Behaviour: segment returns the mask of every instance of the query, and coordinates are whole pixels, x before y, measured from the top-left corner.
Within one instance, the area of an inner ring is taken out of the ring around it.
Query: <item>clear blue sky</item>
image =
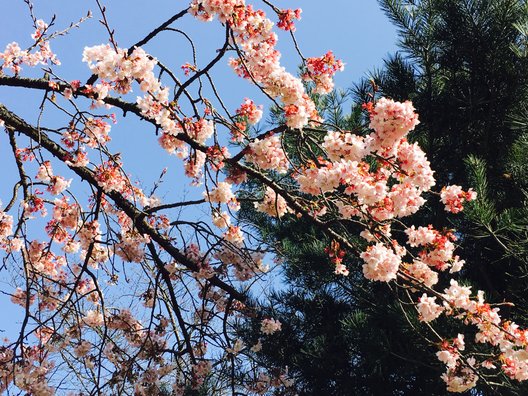
[[[330,49],[346,64],[344,72],[336,76],[336,87],[348,88],[369,70],[381,66],[383,57],[396,49],[396,31],[379,9],[377,2],[373,0],[335,0],[323,2],[319,0],[276,0],[276,4],[282,7],[303,9],[302,18],[297,24],[297,38],[304,55],[308,57],[321,55]],[[107,42],[106,31],[98,21],[100,15],[94,0],[33,0],[35,16],[48,22],[53,14],[57,15],[56,26],[59,31],[91,10],[95,17],[69,34],[52,42],[52,47],[64,65],[54,69],[64,79],[85,81],[90,74],[88,68],[81,61],[83,47]],[[114,151],[122,151],[125,165],[134,176],[149,186],[164,167],[169,166],[167,191],[172,185],[175,195],[196,194],[181,177],[179,161],[162,153],[153,138],[151,129],[147,130],[131,117],[116,124],[111,133]],[[116,33],[118,44],[126,48],[143,37],[153,28],[187,6],[187,1],[101,0],[107,5],[109,22]],[[0,48],[12,41],[18,41],[23,48],[30,44],[31,22],[24,0],[10,0],[2,9],[0,16]],[[216,23],[210,24],[199,23],[188,15],[174,26],[191,34],[196,41],[199,60],[208,60],[222,44],[222,33]],[[191,53],[182,39],[165,32],[156,42],[147,46],[147,51],[177,71],[182,64],[191,60]],[[227,58],[214,72],[221,92],[228,105],[234,108],[247,96],[251,97],[257,92],[248,82],[236,78],[234,74],[226,65]],[[35,123],[38,115],[38,106],[41,96],[11,88],[0,88],[0,101],[27,118],[28,122]],[[6,203],[10,198],[14,168],[7,167],[12,163],[6,137],[2,132],[0,136],[0,162],[3,166],[3,171],[0,175],[0,200]],[[13,306],[0,294],[0,330],[7,330],[1,337],[16,329],[16,322],[23,308]],[[287,33],[281,32],[279,49],[283,52],[282,63],[294,74],[300,60],[295,55]],[[59,119],[47,115],[46,121],[53,126],[64,126]],[[0,290],[13,291],[4,282],[6,277],[0,274]],[[42,72],[31,72],[26,67],[22,75],[38,75]],[[253,0],[253,5],[267,9],[265,5],[257,0]]]

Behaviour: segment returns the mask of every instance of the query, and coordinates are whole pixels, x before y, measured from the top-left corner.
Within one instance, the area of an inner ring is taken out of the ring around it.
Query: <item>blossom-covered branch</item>
[[[137,395],[167,392],[177,394],[207,386],[212,394],[237,393],[264,394],[276,387],[287,391],[293,385],[286,368],[264,367],[257,357],[264,341],[283,328],[277,319],[263,315],[254,294],[265,287],[272,249],[235,216],[242,202],[252,203],[256,210],[276,220],[300,216],[333,240],[326,250],[338,276],[348,276],[347,256],[355,255],[363,261],[362,272],[367,279],[409,289],[410,307],[437,335],[438,359],[446,365],[445,381],[449,391],[461,392],[473,387],[486,370],[494,370],[520,382],[528,378],[526,330],[500,317],[498,309],[455,279],[465,261],[455,254],[457,235],[451,230],[437,230],[431,225],[410,224],[409,217],[419,211],[428,196],[438,195],[448,212],[457,213],[477,195],[458,186],[435,186],[434,174],[423,150],[406,138],[420,121],[412,104],[381,97],[364,104],[370,133],[364,135],[332,130],[319,115],[306,87],[315,95],[325,95],[333,90],[333,76],[345,66],[331,51],[320,57],[302,58],[303,70],[298,78],[281,66],[273,20],[243,0],[192,0],[189,7],[170,18],[130,48],[118,48],[100,3],[98,3],[111,44],[91,45],[78,52],[92,74],[85,84],[59,78],[59,56],[52,52],[50,25],[37,20],[33,45],[24,50],[14,41],[1,54],[0,86],[27,89],[44,96],[39,111],[56,115],[59,124],[24,119],[15,110],[0,103],[0,118],[10,142],[17,171],[8,205],[0,208],[0,241],[5,267],[17,268],[10,273],[10,301],[25,308],[19,337],[0,346],[0,389],[47,395],[75,388],[78,394],[124,393]],[[157,138],[127,132],[170,165],[177,156],[182,162],[182,175],[176,179],[178,191],[185,175],[198,196],[182,201],[169,189],[158,193],[167,169],[154,172],[160,176],[149,193],[128,169],[133,167],[113,145],[112,136],[126,125],[125,114],[134,114]],[[172,68],[141,48],[164,31],[178,33],[171,26],[185,16],[222,25],[218,52],[202,66],[183,60]],[[225,62],[239,75],[260,90],[260,96],[246,99],[235,109],[228,110],[210,73],[230,53],[237,55]],[[441,315],[453,318],[477,331],[471,345],[484,344],[488,351],[484,360],[471,346],[464,334],[445,334],[432,326]],[[262,338],[254,345],[245,345],[236,332],[240,319],[259,318]],[[279,20],[276,27],[293,32],[301,10],[282,10],[265,0]],[[260,101],[275,106],[282,124],[257,128],[266,110]],[[364,244],[352,243],[348,222],[360,226]],[[22,76],[37,65],[44,66],[46,77]],[[245,182],[257,186],[250,192],[239,192]],[[442,291],[438,286],[441,278],[450,285]],[[157,140],[157,148],[140,139]]]

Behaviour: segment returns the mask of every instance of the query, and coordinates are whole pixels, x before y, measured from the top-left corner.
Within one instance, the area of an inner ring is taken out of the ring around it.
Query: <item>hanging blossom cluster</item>
[[[333,77],[337,71],[344,71],[344,65],[342,61],[336,59],[333,53],[330,51],[321,57],[309,58],[306,61],[306,67],[307,71],[302,76],[304,80],[314,82],[315,86],[314,93],[321,94],[328,94],[334,89]]]
[[[13,217],[0,209],[0,250],[4,250],[7,252],[19,251],[23,242],[18,238],[12,238],[14,221]],[[1,200],[0,205],[1,207]]]
[[[277,320],[273,319],[264,319],[261,323],[261,330],[263,334],[265,334],[269,335],[281,330],[282,326],[281,322]]]
[[[248,162],[256,165],[260,168],[266,170],[274,170],[280,173],[286,173],[289,167],[289,162],[282,147],[280,136],[275,135],[261,139],[255,139],[248,145],[247,152],[245,157]]]
[[[295,32],[296,30],[294,20],[300,20],[302,11],[301,9],[284,9],[279,12],[279,22],[277,23],[277,27],[283,30],[288,31]]]
[[[421,195],[435,185],[433,173],[423,151],[415,144],[411,145],[402,138],[419,122],[410,102],[398,103],[388,99],[381,99],[371,110],[371,127],[375,128],[373,133],[364,137],[348,133],[328,132],[324,138],[323,147],[327,150],[330,161],[322,160],[304,167],[296,177],[301,191],[313,195],[332,193],[339,189],[343,191],[334,202],[342,218],[356,217],[381,221],[404,217],[416,212],[425,202]],[[371,169],[371,165],[365,160],[369,157],[378,158],[376,169]]]
[[[254,125],[258,123],[262,117],[263,113],[262,110],[262,106],[258,106],[250,99],[246,98],[242,104],[236,111],[237,115],[247,121],[250,125]]]
[[[191,5],[191,12],[198,18],[205,21],[211,21],[216,17],[221,23],[227,23],[233,31],[236,43],[242,50],[241,58],[231,59],[231,65],[239,75],[260,84],[267,94],[282,101],[287,125],[292,128],[300,129],[308,124],[310,120],[320,120],[313,101],[308,97],[300,80],[289,73],[280,64],[280,52],[276,49],[277,37],[273,30],[273,22],[267,18],[264,12],[260,10],[254,10],[251,5],[246,5],[244,0],[232,0],[219,2],[215,0],[192,0]],[[291,25],[284,20],[280,24],[291,29]],[[332,69],[328,67],[327,72],[332,75]]]
[[[446,210],[453,213],[458,213],[462,211],[464,202],[468,202],[476,198],[476,192],[470,189],[466,192],[462,190],[460,186],[453,185],[442,188],[441,195],[441,200],[444,205]]]
[[[376,131],[373,144],[376,149],[386,149],[392,147],[409,132],[413,130],[418,123],[418,116],[415,112],[411,102],[408,101],[403,103],[398,102],[385,98],[381,98],[374,107],[369,110],[370,116],[370,128]]]
[[[369,246],[367,250],[361,254],[361,257],[364,261],[363,270],[364,276],[368,279],[376,281],[388,282],[394,279],[396,279],[398,270],[401,263],[401,252],[399,256],[392,248],[386,246],[382,243],[377,243],[377,244]]]
[[[262,118],[263,112],[262,110],[263,106],[257,106],[251,99],[245,98],[243,103],[241,105],[236,111],[236,120],[230,131],[232,136],[232,141],[237,142],[241,142],[245,140],[248,136],[246,132],[249,126],[257,124],[260,120]]]
[[[71,183],[71,180],[67,180],[61,176],[55,176],[51,167],[51,163],[49,161],[45,161],[40,167],[37,176],[36,174],[36,179],[48,184],[48,191],[53,195],[59,195],[69,187]]]
[[[442,377],[447,384],[450,391],[463,392],[473,387],[478,379],[474,369],[481,368],[491,370],[500,367],[504,373],[513,380],[524,381],[528,379],[528,330],[523,330],[513,322],[501,319],[498,307],[493,308],[490,304],[485,302],[483,291],[478,291],[476,296],[472,296],[471,287],[459,285],[457,281],[451,279],[449,288],[445,289],[441,296],[443,303],[440,308],[434,301],[429,304],[433,310],[444,310],[446,315],[455,317],[469,324],[475,325],[478,330],[474,337],[477,343],[488,344],[497,348],[498,352],[483,360],[472,357],[464,359],[459,355],[443,345],[438,355],[439,359],[446,363],[447,371]],[[450,359],[446,361],[441,358],[450,354]]]
[[[0,66],[0,71],[4,72],[8,70],[17,75],[21,72],[23,64],[32,67],[39,65],[47,65],[49,64],[60,65],[60,62],[56,55],[51,51],[49,42],[45,36],[49,26],[42,20],[36,20],[36,30],[30,37],[35,41],[29,49],[23,50],[17,42],[13,42],[7,45],[4,51],[0,53],[0,60],[2,63]]]
[[[288,206],[286,200],[281,196],[275,193],[276,192],[272,189],[267,186],[264,197],[262,201],[254,204],[256,209],[260,212],[265,213],[273,217],[277,217],[279,218],[292,211]]]
[[[140,82],[140,87],[143,92],[152,91],[156,91],[160,88],[160,84],[157,78],[153,75],[153,70],[156,64],[156,60],[149,57],[142,48],[135,48],[130,55],[126,49],[115,49],[109,44],[105,44],[92,47],[86,47],[83,52],[83,62],[87,62],[92,73],[97,74],[103,81],[93,87],[94,92],[97,93],[97,99],[101,101],[113,90],[117,91],[118,93],[125,94],[132,90],[131,84],[135,81]]]

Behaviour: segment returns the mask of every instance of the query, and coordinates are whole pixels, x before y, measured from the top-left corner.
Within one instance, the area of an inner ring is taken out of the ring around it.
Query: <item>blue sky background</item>
[[[396,50],[396,31],[380,10],[376,0],[332,0],[324,2],[317,0],[276,0],[276,4],[283,8],[303,8],[302,19],[296,23],[297,29],[296,36],[305,57],[320,56],[330,49],[345,62],[345,71],[336,75],[336,87],[347,88],[375,67],[381,67],[384,56]],[[148,190],[163,168],[169,167],[164,188],[174,198],[192,198],[201,194],[202,189],[190,187],[187,179],[182,177],[180,161],[167,155],[158,146],[152,129],[130,116],[113,127],[111,149],[122,152],[125,166],[136,180],[140,180]],[[35,16],[48,22],[56,14],[56,29],[61,30],[92,10],[94,17],[66,36],[58,38],[51,43],[52,48],[62,62],[62,66],[53,68],[63,79],[86,81],[90,74],[89,68],[81,62],[83,48],[107,42],[107,30],[97,21],[101,17],[94,0],[33,0]],[[115,31],[119,46],[128,47],[142,38],[155,27],[188,5],[187,1],[102,0],[107,7],[109,24]],[[27,7],[23,0],[9,0],[0,13],[0,49],[12,41],[18,41],[23,49],[31,43],[30,35],[33,31]],[[198,50],[198,66],[202,65],[214,56],[223,43],[223,31],[217,22],[204,24],[188,15],[173,25],[192,35]],[[182,79],[181,64],[192,61],[191,52],[183,39],[175,34],[163,33],[158,39],[145,47],[148,52],[173,69]],[[247,81],[237,78],[228,66],[226,57],[213,71],[218,89],[229,108],[235,109],[245,97],[259,98],[257,90]],[[31,123],[36,123],[42,92],[0,87],[0,102],[26,118]],[[10,200],[15,171],[5,133],[0,133],[0,200],[5,203]],[[6,330],[0,336],[12,336],[22,313],[22,308],[11,304],[6,297],[0,294],[0,330]],[[287,33],[279,31],[279,48],[283,54],[282,63],[290,72],[295,73],[300,62]],[[52,111],[44,115],[43,125],[54,127],[64,127],[64,118],[58,118]],[[5,282],[11,277],[0,273],[0,291],[10,292],[14,289]],[[42,76],[40,69],[31,70],[25,67],[22,76]],[[258,0],[253,0],[253,4],[271,14],[266,6]],[[204,216],[202,212],[185,213],[188,219]],[[80,187],[78,194],[87,193]],[[64,177],[74,177],[65,171]]]

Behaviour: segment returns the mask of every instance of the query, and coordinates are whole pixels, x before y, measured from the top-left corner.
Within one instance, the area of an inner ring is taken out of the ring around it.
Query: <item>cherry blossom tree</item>
[[[288,30],[297,49],[294,32],[301,10],[281,9],[266,0],[252,6],[243,0],[195,0],[128,48],[120,47],[100,2],[96,10],[108,33],[108,42],[78,50],[91,75],[86,81],[61,79],[59,54],[53,52],[54,39],[81,25],[84,19],[63,30],[56,30],[54,21],[40,21],[27,1],[33,21],[31,46],[23,48],[16,42],[7,43],[1,57],[0,86],[31,90],[41,101],[31,120],[0,103],[0,118],[10,150],[15,180],[0,209],[0,247],[8,285],[3,290],[24,313],[17,337],[4,340],[0,350],[0,390],[38,395],[65,394],[184,394],[205,389],[206,394],[266,394],[278,388],[287,393],[292,383],[286,368],[266,367],[254,355],[268,338],[281,331],[282,322],[261,313],[258,297],[273,262],[268,246],[236,220],[241,202],[249,204],[277,221],[286,216],[303,217],[333,240],[326,250],[340,276],[349,275],[343,257],[357,254],[363,261],[363,275],[373,282],[389,282],[407,293],[406,309],[430,327],[430,343],[439,347],[435,358],[446,364],[442,379],[450,392],[461,392],[504,375],[520,382],[528,378],[528,332],[500,315],[500,305],[487,302],[483,293],[464,286],[457,276],[465,261],[456,254],[457,233],[408,221],[428,199],[440,199],[447,212],[458,213],[477,195],[458,186],[437,186],[424,150],[405,139],[420,121],[411,103],[376,97],[376,91],[364,106],[372,133],[362,136],[338,128],[319,117],[313,98],[333,91],[333,76],[345,66],[330,52],[311,59],[297,53],[303,71],[297,76],[282,67],[275,29]],[[119,152],[113,151],[111,140],[126,123],[125,117],[135,117],[160,145],[154,155],[182,163],[182,173],[200,196],[196,199],[178,200],[164,187],[165,169],[151,189],[139,184]],[[185,36],[194,54],[194,41],[177,24],[185,18],[220,25],[224,33],[217,53],[204,64],[181,58],[181,70],[168,68],[159,54],[149,54],[142,48],[166,31]],[[227,62],[237,76],[259,91],[258,97],[245,99],[238,107],[229,108],[217,89],[211,69]],[[236,334],[237,323],[249,317],[259,320],[262,337],[255,345],[246,345]],[[466,333],[450,334],[434,325],[441,314],[465,324]],[[282,124],[268,129],[259,121],[271,107],[280,113]],[[365,244],[352,243],[346,224],[360,225]],[[253,196],[238,194],[245,182],[260,186]],[[61,121],[46,125],[48,112]],[[45,74],[37,79],[29,73],[40,68]]]

